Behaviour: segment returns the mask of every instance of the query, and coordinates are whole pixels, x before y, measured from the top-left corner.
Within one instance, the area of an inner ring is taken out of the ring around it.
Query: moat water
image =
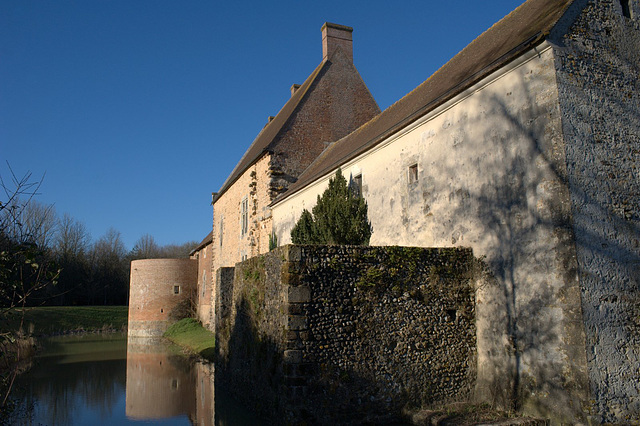
[[[214,388],[214,366],[183,356],[178,349],[160,341],[127,341],[126,334],[107,335],[70,336],[48,339],[29,371],[17,377],[11,397],[20,404],[10,424],[27,425],[121,425],[125,424],[180,425],[261,425],[261,420],[227,396],[223,389]]]

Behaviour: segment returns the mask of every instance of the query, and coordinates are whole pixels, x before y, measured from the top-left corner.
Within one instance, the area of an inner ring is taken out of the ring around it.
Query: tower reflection
[[[214,424],[215,419],[213,395],[214,391],[213,366],[203,364],[178,354],[173,354],[166,343],[159,339],[129,337],[127,348],[126,394],[126,417],[137,420],[187,417],[191,423],[205,426]]]

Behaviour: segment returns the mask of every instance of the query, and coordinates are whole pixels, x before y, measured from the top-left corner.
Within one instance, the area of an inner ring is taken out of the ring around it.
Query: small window
[[[362,174],[360,174],[354,177],[354,182],[358,192],[358,195],[362,195]]]
[[[632,18],[632,13],[629,0],[620,0],[622,11],[623,16],[627,18]]]
[[[241,236],[244,236],[248,231],[248,199],[249,198],[245,197],[242,199],[241,206]]]
[[[202,294],[203,298],[205,296],[206,284],[206,270],[204,270],[202,276]]]
[[[221,248],[223,244],[224,223],[224,218],[225,217],[221,216],[219,228],[219,244]]]
[[[350,177],[349,184],[349,189],[357,196],[361,197],[362,195],[362,174],[358,174],[358,175]]]
[[[412,164],[414,165],[409,166],[408,173],[408,179],[409,185],[418,181],[418,168],[417,164]]]
[[[178,285],[174,285],[173,290],[173,291],[175,295],[180,294],[180,286]]]

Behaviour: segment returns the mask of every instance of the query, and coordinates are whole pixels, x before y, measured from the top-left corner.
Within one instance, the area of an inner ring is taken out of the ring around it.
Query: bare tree
[[[191,241],[181,244],[170,244],[166,245],[161,248],[161,253],[162,257],[167,258],[188,258],[191,251],[198,245],[198,241]]]
[[[17,177],[9,165],[10,179],[4,180],[0,175],[0,321],[9,311],[18,306],[24,307],[33,294],[56,282],[59,271],[52,264],[47,252],[36,244],[37,240],[29,237],[31,231],[23,221],[25,217],[25,206],[30,203],[40,187],[41,181],[33,181],[30,171],[21,177]],[[18,330],[0,332],[0,344],[2,344],[1,358],[6,362],[10,353],[14,359],[19,360],[22,354],[20,344],[11,345],[15,340],[15,336],[19,334]],[[18,370],[14,368],[4,370],[0,376],[0,392],[2,396],[0,403],[0,418],[7,413],[7,400]],[[18,329],[22,329],[23,315]]]
[[[43,249],[47,249],[51,248],[53,238],[56,231],[57,222],[58,222],[54,206],[44,204],[32,199],[24,205],[21,216],[21,221],[23,229],[22,238],[26,240],[34,243],[39,247]]]
[[[107,231],[95,244],[94,249],[98,255],[99,254],[106,259],[110,258],[114,259],[119,258],[123,258],[126,252],[126,250],[120,232],[111,227]]]
[[[114,228],[110,228],[93,246],[91,255],[93,267],[93,273],[92,284],[90,290],[90,300],[91,304],[100,303],[97,297],[102,296],[102,304],[112,303],[125,304],[128,291],[128,263],[125,257],[126,251],[120,232],[116,231]]]
[[[160,246],[152,235],[148,234],[143,234],[136,242],[132,250],[130,255],[132,259],[174,258],[188,258],[191,251],[197,246],[198,242],[194,241],[190,241],[182,244],[171,244]]]
[[[132,251],[132,257],[135,259],[148,259],[161,257],[161,251],[160,247],[156,242],[153,236],[149,234],[144,234],[137,240]]]
[[[21,219],[24,206],[38,193],[43,177],[38,181],[34,181],[31,172],[26,173],[21,177],[17,177],[7,162],[10,177],[6,181],[0,174],[0,189],[3,198],[0,202],[0,232],[8,236],[19,235],[22,227]]]
[[[54,240],[54,248],[59,257],[65,258],[76,257],[83,255],[88,251],[91,238],[89,232],[84,224],[73,218],[69,215],[65,213],[58,223],[57,230]]]
[[[34,182],[30,171],[18,178],[9,165],[10,179],[5,181],[0,175],[0,191],[3,196],[0,202],[0,306],[2,315],[17,306],[25,306],[29,297],[51,284],[55,284],[59,272],[53,266],[44,245],[38,245],[38,242],[45,244],[55,223],[52,211],[33,200],[41,184],[41,180]]]

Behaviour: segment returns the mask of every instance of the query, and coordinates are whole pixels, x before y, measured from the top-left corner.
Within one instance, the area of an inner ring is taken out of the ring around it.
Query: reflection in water
[[[109,418],[125,388],[125,375],[126,341],[123,335],[113,336],[91,335],[83,338],[71,337],[49,339],[43,349],[43,355],[36,359],[34,367],[24,375],[20,376],[15,386],[14,397],[21,401],[22,407],[18,412],[22,415],[23,419],[16,419],[16,423],[28,424],[32,421],[36,424],[80,424],[81,418],[88,412],[93,412],[96,419]]]
[[[19,377],[12,397],[21,403],[20,417],[9,420],[9,424],[81,425],[90,424],[153,424],[188,425],[258,425],[262,422],[214,386],[214,366],[190,359],[173,352],[161,341],[128,340],[125,335],[87,335],[89,336],[56,338],[48,341],[30,371]]]
[[[195,396],[196,373],[192,363],[189,359],[179,356],[170,354],[167,350],[167,346],[163,341],[135,338],[130,337],[127,348],[126,399],[126,416],[135,419],[158,419],[176,417],[185,415],[192,420],[196,418],[195,407]]]

